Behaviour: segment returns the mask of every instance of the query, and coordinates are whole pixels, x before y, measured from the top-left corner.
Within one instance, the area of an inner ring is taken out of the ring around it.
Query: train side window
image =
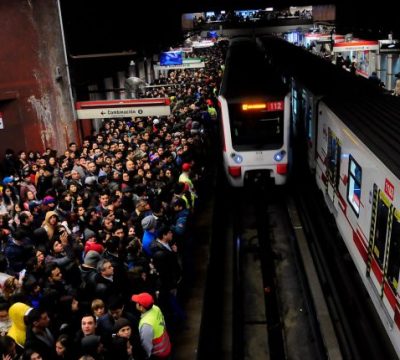
[[[351,155],[350,155],[349,159],[348,182],[347,195],[347,199],[353,210],[358,217],[360,210],[361,189],[362,181],[362,169],[357,163]]]
[[[375,257],[382,270],[383,267],[384,259],[386,244],[388,219],[389,209],[389,204],[386,204],[385,199],[380,195],[377,208],[376,226],[375,233],[373,251]]]
[[[392,219],[392,223],[390,241],[388,258],[387,271],[386,275],[388,282],[395,293],[397,293],[399,277],[400,269],[400,253],[399,249],[400,243],[400,211],[396,210]]]

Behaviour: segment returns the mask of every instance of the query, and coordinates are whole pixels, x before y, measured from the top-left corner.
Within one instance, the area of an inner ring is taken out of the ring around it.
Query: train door
[[[294,131],[296,136],[296,142],[297,146],[296,151],[298,154],[298,158],[301,158],[303,160],[308,160],[308,150],[309,152],[308,143],[308,125],[307,120],[309,105],[309,98],[306,90],[299,88],[297,92],[297,120]],[[307,165],[305,162],[303,166]]]
[[[305,136],[307,144],[307,152],[308,164],[311,169],[315,169],[315,150],[314,146],[315,142],[314,136],[315,136],[315,125],[314,113],[317,114],[317,112],[314,112],[314,103],[312,95],[305,92],[303,96],[306,96],[305,112],[304,116],[305,120]]]
[[[297,134],[297,127],[299,120],[299,96],[301,100],[301,94],[293,80],[292,92],[291,96],[292,102],[292,112],[291,110],[292,118],[292,127],[291,132],[296,138]]]
[[[297,130],[297,135],[300,137],[301,141],[305,141],[306,116],[307,102],[307,95],[306,90],[302,89],[299,89],[298,94],[299,103],[298,106],[298,120],[297,127],[296,132]]]
[[[328,195],[333,203],[339,188],[341,157],[341,145],[340,141],[333,131],[329,127],[328,132],[328,146],[326,160],[326,167],[327,187],[326,191]]]
[[[400,212],[394,208],[389,199],[375,184],[374,191],[372,211],[370,236],[368,250],[368,258],[366,274],[370,279],[380,297],[384,302],[386,310],[390,313],[390,318],[393,319],[398,288],[400,265],[400,253],[398,249],[400,242]]]
[[[389,251],[387,257],[386,265],[384,269],[385,283],[384,293],[385,293],[392,308],[395,309],[396,304],[396,300],[398,293],[399,278],[400,270],[400,253],[399,249],[400,243],[400,211],[396,209],[393,213],[393,216],[391,222],[391,229],[389,241]]]

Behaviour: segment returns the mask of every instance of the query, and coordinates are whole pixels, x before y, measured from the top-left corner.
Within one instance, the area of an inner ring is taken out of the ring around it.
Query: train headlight
[[[231,156],[233,160],[236,164],[241,164],[243,160],[243,157],[242,156],[238,154],[232,153]]]
[[[284,158],[286,154],[286,151],[284,150],[282,150],[280,151],[274,155],[274,160],[278,162],[282,161]]]

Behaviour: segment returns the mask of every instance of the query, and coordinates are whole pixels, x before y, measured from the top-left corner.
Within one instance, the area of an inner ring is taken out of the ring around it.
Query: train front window
[[[253,109],[250,111],[243,111],[243,110],[240,104],[228,104],[233,148],[237,151],[253,150],[255,147],[260,150],[278,149],[282,147],[284,138],[283,123],[284,114],[283,110],[275,111],[271,111],[264,109]]]

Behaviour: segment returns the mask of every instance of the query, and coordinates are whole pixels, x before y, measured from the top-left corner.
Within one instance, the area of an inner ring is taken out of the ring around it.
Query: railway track
[[[319,197],[309,188],[296,193],[295,200],[285,192],[290,188],[273,188],[253,187],[246,189],[234,189],[218,183],[213,235],[202,325],[202,332],[197,359],[209,359],[216,356],[222,359],[335,359],[396,358],[383,332],[379,330],[380,325],[355,270],[351,270],[351,262],[342,247],[329,218],[321,203],[315,203]]]
[[[321,358],[321,350],[323,346],[319,345],[320,338],[313,327],[314,322],[314,313],[310,304],[309,293],[305,287],[299,260],[300,255],[294,245],[294,238],[286,206],[284,192],[277,191],[277,188],[261,187],[250,187],[242,193],[242,201],[236,212],[237,239],[241,239],[241,245],[235,246],[240,252],[242,275],[240,287],[243,299],[242,322],[235,327],[245,329],[242,333],[242,342],[243,352],[247,358],[262,359],[308,358]],[[235,295],[240,298],[240,293]],[[236,317],[239,322],[241,317]]]
[[[311,178],[310,181],[303,182],[311,185],[297,189],[296,194],[296,200],[312,253],[314,260],[318,265],[319,276],[329,308],[342,353],[344,359],[398,359],[374,309],[373,305],[363,285],[362,281],[338,232],[333,219],[323,202],[322,194],[316,190]],[[302,176],[310,176],[309,173]]]

